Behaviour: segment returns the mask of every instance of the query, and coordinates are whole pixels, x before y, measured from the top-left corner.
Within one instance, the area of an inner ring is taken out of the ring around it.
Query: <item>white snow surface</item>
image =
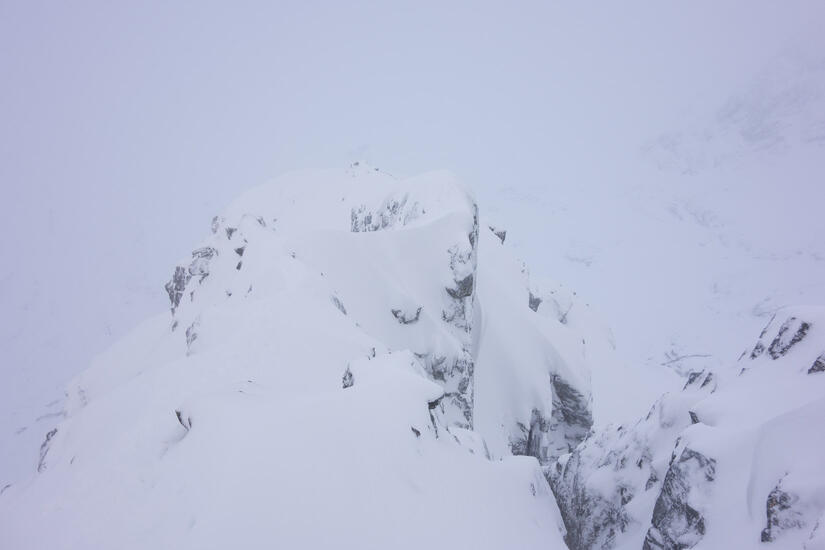
[[[449,173],[435,172],[402,181],[361,163],[344,170],[292,173],[246,193],[213,222],[213,232],[180,267],[188,273],[175,311],[149,319],[103,354],[69,384],[65,418],[43,445],[37,474],[5,489],[0,498],[0,548],[543,548],[563,548],[563,530],[555,501],[536,458],[510,454],[535,411],[548,418],[553,414],[552,376],[563,378],[598,418],[633,413],[600,397],[618,377],[644,377],[613,359],[611,336],[598,317],[559,284],[536,282],[478,216],[473,197]],[[454,298],[449,291],[468,275],[473,276],[472,294]],[[528,305],[531,290],[550,297],[534,312]],[[448,367],[442,377],[435,376],[441,356]],[[470,402],[469,419],[461,411],[462,398]]]

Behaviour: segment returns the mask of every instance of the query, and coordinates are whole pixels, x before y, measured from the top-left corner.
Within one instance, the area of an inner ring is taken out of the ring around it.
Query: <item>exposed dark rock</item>
[[[194,342],[198,339],[198,334],[196,331],[199,322],[197,319],[186,329],[185,333],[187,348],[187,354],[191,353],[191,347]]]
[[[415,427],[411,426],[411,430],[413,433],[417,438],[421,436],[421,432],[417,429]]]
[[[479,230],[478,209],[477,204],[473,204],[473,225],[471,230],[468,234],[468,240],[472,249],[475,250],[477,246]]]
[[[377,231],[394,227],[398,225],[404,226],[424,214],[424,208],[417,202],[409,203],[409,195],[404,195],[403,197],[387,201],[382,207],[374,211],[369,209],[364,205],[351,209],[351,232],[366,232]]]
[[[502,244],[504,243],[507,234],[506,230],[504,230],[498,229],[492,226],[488,226],[495,236],[499,238]]]
[[[56,434],[58,430],[54,428],[46,434],[45,439],[41,445],[40,449],[38,465],[37,466],[37,471],[41,472],[45,470],[47,466],[45,460],[48,453],[50,447],[50,443],[52,439]]]
[[[337,309],[343,313],[345,315],[347,315],[347,311],[344,305],[340,299],[336,296],[332,294],[331,299],[331,300]]]
[[[456,288],[446,288],[447,293],[454,299],[461,299],[469,297],[473,294],[474,284],[474,274],[472,273],[462,279],[456,282]]]
[[[242,257],[244,254],[246,246],[240,246],[242,247],[235,248],[234,251],[238,256]]]
[[[797,496],[789,493],[781,489],[781,479],[768,496],[766,503],[767,526],[761,531],[761,542],[770,542],[775,541],[778,535],[783,531],[789,529],[799,529],[805,526],[805,523],[801,513],[793,507],[799,500]]]
[[[659,479],[655,471],[651,470],[650,476],[646,482],[645,487],[646,491],[650,489],[656,485],[657,482],[658,484]]]
[[[696,509],[690,499],[691,488],[709,484],[714,481],[716,464],[714,459],[706,457],[700,453],[685,447],[677,459],[672,462],[665,477],[662,488],[654,508],[651,526],[646,535],[643,546],[643,550],[684,550],[695,546],[705,534],[705,521],[700,511]]]
[[[192,428],[192,421],[191,417],[187,416],[184,417],[183,413],[179,410],[175,410],[176,417],[179,423],[188,431]]]
[[[685,389],[689,386],[691,385],[698,380],[700,376],[704,375],[704,371],[694,372],[689,372],[687,381],[683,389]]]
[[[626,505],[633,499],[634,495],[631,487],[619,486],[619,493],[621,498],[621,502],[622,506]]]
[[[764,345],[760,340],[754,347],[750,355],[750,359],[755,359],[763,353],[765,349]]]
[[[231,227],[226,227],[225,230],[227,238],[231,240],[234,234],[237,230],[237,228]]]
[[[572,451],[579,443],[585,439],[593,424],[593,420],[588,400],[584,395],[558,375],[553,375],[552,379],[553,393],[553,408],[547,454],[546,459],[554,459],[562,454]]]
[[[771,326],[776,317],[775,313],[771,318],[767,325],[764,327],[760,333],[759,338],[750,355],[750,359],[755,359],[763,353],[765,349],[765,346],[763,342],[768,330]]]
[[[804,339],[810,327],[809,322],[800,321],[795,317],[791,317],[780,327],[779,331],[768,349],[768,352],[773,360],[783,356],[795,345]],[[794,333],[788,340],[787,333]]]
[[[187,284],[190,280],[191,276],[186,268],[180,266],[176,266],[175,271],[170,281],[166,283],[165,288],[169,297],[171,305],[171,310],[173,314],[179,305]]]
[[[700,422],[698,415],[694,412],[693,411],[689,411],[690,419],[691,417],[691,422],[692,424],[696,424]]]
[[[819,372],[825,372],[825,352],[824,354],[819,355],[807,372],[809,374],[813,374]]]
[[[428,374],[444,388],[444,394],[437,400],[430,403],[431,412],[437,412],[446,425],[454,424],[467,429],[472,429],[472,405],[474,392],[473,381],[474,363],[472,357],[465,349],[460,355],[454,357],[442,356],[431,354],[416,354]]]
[[[539,297],[530,292],[529,295],[529,299],[528,304],[531,310],[535,311],[536,313],[538,309],[543,300]]]
[[[599,492],[588,490],[586,480],[582,475],[585,471],[581,464],[582,456],[577,449],[550,479],[552,489],[556,497],[566,530],[565,541],[570,550],[588,550],[598,548],[611,548],[618,534],[624,532],[630,522],[622,503],[629,495],[618,486],[612,496],[603,495]]]
[[[428,401],[428,409],[429,415],[436,439],[439,437],[438,423],[435,416],[439,409],[443,410],[442,401],[444,394],[438,398],[432,401]]]
[[[442,382],[446,381],[447,370],[446,366],[447,356],[439,356],[431,354],[421,354],[415,353],[416,357],[423,361],[424,368],[433,379],[438,380]]]
[[[354,386],[354,377],[348,365],[342,378],[342,387],[345,389]]]
[[[536,408],[532,412],[529,428],[520,422],[518,426],[522,433],[522,436],[510,440],[511,451],[513,455],[533,456],[541,461],[543,460],[542,445],[542,440],[549,429],[550,423]]]
[[[171,306],[171,311],[174,314],[186,289],[186,287],[192,277],[199,277],[198,281],[201,282],[209,275],[209,264],[212,258],[217,254],[217,250],[211,247],[204,247],[192,251],[192,260],[188,267],[177,266],[171,280],[165,285],[165,289],[169,297]]]
[[[193,251],[192,256],[193,260],[210,260],[219,253],[214,247],[203,247]],[[193,261],[190,265],[189,270],[191,275],[197,275],[205,273],[208,273],[208,271],[199,267],[201,263]]]
[[[418,307],[414,315],[410,315],[406,312],[399,309],[391,309],[392,314],[399,323],[404,324],[411,324],[415,323],[419,320],[422,307]]]

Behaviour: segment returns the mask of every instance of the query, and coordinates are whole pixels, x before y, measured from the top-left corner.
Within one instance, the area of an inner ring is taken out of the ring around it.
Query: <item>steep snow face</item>
[[[547,465],[579,444],[601,413],[592,406],[614,372],[610,334],[584,304],[558,284],[532,281],[525,267],[510,256],[501,231],[486,227],[470,194],[447,173],[432,173],[401,181],[358,163],[345,170],[291,174],[245,194],[212,222],[211,233],[174,272],[166,287],[172,312],[147,321],[97,359],[68,389],[67,417],[43,442],[34,478],[6,489],[0,499],[0,547],[107,548],[347,547],[370,548],[468,547],[564,548],[562,519],[538,462]]]
[[[682,391],[665,395],[636,424],[605,427],[568,455],[561,458],[549,474],[568,531],[566,539],[571,549],[643,548],[647,549],[702,548],[821,548],[825,506],[825,471],[822,467],[825,433],[820,426],[825,414],[825,377],[822,360],[825,343],[825,309],[809,308],[787,308],[778,312],[762,332],[754,345],[743,352],[739,361],[725,369],[690,373]]]

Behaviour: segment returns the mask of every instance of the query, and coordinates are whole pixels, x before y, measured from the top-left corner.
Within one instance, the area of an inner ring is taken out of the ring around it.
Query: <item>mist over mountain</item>
[[[730,1],[674,7],[641,2],[612,7],[542,5],[352,5],[133,6],[10,4],[0,8],[0,67],[9,86],[0,87],[0,175],[7,206],[0,220],[0,548],[436,547],[616,549],[825,548],[822,418],[825,350],[825,217],[825,61],[820,2]]]

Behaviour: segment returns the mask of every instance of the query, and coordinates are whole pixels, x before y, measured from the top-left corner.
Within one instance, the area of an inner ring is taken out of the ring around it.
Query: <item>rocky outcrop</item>
[[[549,418],[544,416],[538,408],[532,411],[530,424],[518,423],[518,427],[521,433],[511,438],[510,445],[512,454],[534,456],[543,465],[551,464],[562,455],[571,452],[584,440],[592,426],[593,419],[587,398],[558,374],[551,376],[552,394],[552,412]]]
[[[643,550],[684,550],[695,546],[705,534],[706,527],[701,505],[694,496],[697,492],[708,488],[715,479],[716,461],[694,450],[684,448],[678,458],[672,461],[665,478],[662,489],[654,507],[651,524],[644,541]]]
[[[500,240],[503,245],[505,240],[506,239],[507,231],[502,229],[497,228],[493,226],[489,226],[489,228],[494,235]]]
[[[46,459],[47,455],[49,451],[52,438],[57,434],[58,429],[54,428],[46,434],[45,439],[41,445],[39,455],[39,460],[37,466],[37,472],[42,472],[47,468]]]
[[[349,366],[348,366],[342,377],[342,385],[343,389],[344,389],[354,386],[354,377]]]
[[[551,485],[556,496],[566,530],[565,542],[571,550],[597,549],[607,549],[612,547],[618,534],[624,532],[631,520],[628,516],[622,503],[624,496],[620,493],[618,484],[614,493],[605,495],[589,487],[586,478],[588,472],[585,455],[579,452],[575,452],[556,465],[556,469],[550,477]]]
[[[459,422],[463,427],[472,428],[473,423],[472,418],[474,387],[473,378],[475,365],[471,350],[472,336],[473,309],[475,304],[475,280],[477,276],[477,255],[479,226],[477,205],[473,202],[472,206],[473,220],[465,243],[459,243],[448,249],[450,270],[453,274],[454,286],[445,288],[445,305],[442,311],[442,320],[457,329],[456,336],[461,344],[461,352],[449,362],[450,366],[448,370],[442,370],[437,374],[433,371],[434,378],[443,377],[442,381],[445,391],[445,396],[439,407],[453,407],[459,410],[464,420]]]
[[[825,372],[825,352],[824,354],[819,355],[807,372],[808,374],[812,374],[820,372]]]
[[[440,416],[447,425],[454,424],[468,429],[472,428],[473,416],[473,388],[474,362],[472,356],[467,350],[463,350],[458,356],[451,359],[446,357],[437,357],[431,360],[429,357],[425,357],[424,365],[426,370],[434,380],[440,383],[444,389],[444,395],[439,401],[437,407]]]
[[[188,266],[176,266],[175,271],[171,279],[165,286],[171,305],[171,310],[173,314],[179,306],[189,281],[193,278],[197,278],[198,283],[202,283],[209,275],[209,264],[213,257],[217,255],[217,249],[210,247],[203,247],[192,251],[192,259]]]
[[[400,309],[391,309],[391,313],[396,320],[401,324],[406,325],[416,323],[420,318],[422,307],[417,307],[414,314],[408,311],[404,311]]]
[[[663,395],[646,416],[631,426],[603,427],[546,470],[567,530],[567,544],[573,550],[641,547],[645,550],[680,550],[718,547],[721,537],[732,540],[723,519],[729,511],[731,491],[737,492],[736,499],[750,510],[736,512],[754,518],[746,532],[742,524],[736,526],[738,540],[760,541],[784,548],[817,548],[818,524],[823,515],[822,496],[825,492],[825,480],[819,459],[825,440],[814,426],[825,413],[822,383],[815,374],[825,369],[823,335],[818,331],[825,313],[819,308],[797,308],[779,311],[761,332],[756,343],[740,356],[748,366],[732,365],[726,370],[688,372],[682,391]],[[728,468],[734,456],[750,474],[736,479]],[[760,508],[766,511],[761,523],[752,512]],[[779,475],[781,480],[765,487],[765,482]],[[726,470],[717,469],[717,460],[726,462]]]
[[[607,550],[635,539],[641,540],[646,534],[642,529],[651,524],[655,499],[665,498],[664,507],[668,497],[662,497],[668,473],[670,477],[670,494],[675,494],[676,474],[668,464],[674,460],[669,450],[681,431],[691,425],[690,406],[714,390],[715,382],[711,372],[701,371],[690,377],[684,389],[676,395],[665,395],[654,404],[646,415],[631,426],[608,426],[587,436],[585,440],[545,470],[556,498],[567,532],[566,542],[571,550]],[[582,429],[589,419],[581,406],[571,409],[568,405],[559,408],[566,412],[572,426]],[[640,497],[649,504],[641,506],[634,501]],[[664,526],[666,519],[662,515],[660,525]],[[580,400],[571,399],[567,401],[580,404]]]
[[[453,325],[466,332],[470,332],[470,324],[472,320],[472,310],[474,294],[476,270],[475,247],[464,249],[457,245],[448,250],[450,257],[450,267],[454,277],[454,286],[444,288],[446,293],[450,299],[442,312],[442,319],[446,322]]]
[[[775,315],[769,324],[763,330],[757,343],[751,351],[750,358],[755,359],[759,357],[767,350],[768,356],[774,360],[778,359],[786,355],[794,346],[803,341],[811,327],[811,323],[797,318],[796,316],[790,316],[783,322],[774,336],[768,344],[766,337],[775,320]]]
[[[802,514],[798,511],[796,506],[799,500],[798,496],[790,493],[782,489],[780,480],[768,496],[766,503],[767,526],[761,531],[761,542],[771,542],[775,541],[782,531],[790,529],[801,529],[806,525]]]
[[[593,419],[587,398],[559,375],[552,375],[553,400],[553,409],[552,416],[548,424],[547,447],[539,458],[541,462],[553,460],[562,455],[570,452],[586,438],[593,424]]]
[[[529,308],[535,312],[537,312],[539,307],[543,301],[541,297],[537,296],[530,292],[529,297],[528,304]]]
[[[423,207],[418,201],[411,201],[408,194],[388,199],[378,209],[370,209],[365,204],[351,210],[351,232],[367,232],[388,229],[398,226],[403,226],[420,217],[426,212]]]

